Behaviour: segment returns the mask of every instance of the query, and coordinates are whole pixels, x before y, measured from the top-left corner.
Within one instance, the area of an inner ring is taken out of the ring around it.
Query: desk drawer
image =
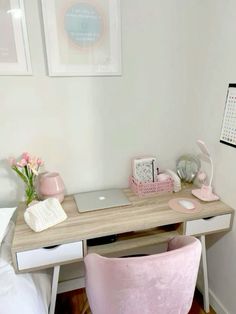
[[[57,246],[49,248],[43,248],[32,250],[22,252],[18,252],[16,255],[18,267],[19,270],[23,270],[28,269],[35,268],[48,265],[60,263],[72,260],[79,259],[83,257],[83,248],[82,241],[77,241],[79,242],[70,243]]]
[[[224,214],[226,215],[221,215],[210,218],[202,219],[195,220],[186,222],[186,230],[185,234],[188,235],[196,235],[200,234],[213,233],[214,231],[218,231],[228,229],[230,228],[231,216],[231,214]]]

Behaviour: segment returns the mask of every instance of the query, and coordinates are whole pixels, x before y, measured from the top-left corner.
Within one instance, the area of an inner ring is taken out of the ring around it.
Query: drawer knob
[[[205,220],[209,220],[215,217],[216,216],[212,216],[210,217],[202,218]]]
[[[60,245],[52,245],[54,246],[43,247],[43,249],[53,249],[59,246]]]

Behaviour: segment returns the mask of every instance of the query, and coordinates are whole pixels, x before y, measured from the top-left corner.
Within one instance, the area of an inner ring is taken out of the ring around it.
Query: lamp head
[[[192,190],[192,194],[198,198],[204,201],[214,201],[219,199],[219,197],[215,194],[212,191],[213,170],[213,164],[210,154],[206,145],[202,140],[197,140],[197,144],[201,151],[202,155],[203,158],[204,156],[204,159],[207,159],[211,166],[211,174],[210,178],[209,183],[208,185],[205,185],[204,182],[206,179],[206,175],[204,172],[200,172],[198,176],[198,178],[203,184],[201,188],[202,189],[196,189]]]
[[[206,145],[202,140],[197,140],[197,143],[202,153],[206,155],[206,156],[210,158],[210,154]]]

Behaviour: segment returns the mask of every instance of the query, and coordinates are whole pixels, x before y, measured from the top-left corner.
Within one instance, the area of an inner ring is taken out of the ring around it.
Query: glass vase
[[[35,187],[33,182],[29,182],[31,183],[26,184],[25,191],[25,201],[27,206],[33,201],[38,199]]]

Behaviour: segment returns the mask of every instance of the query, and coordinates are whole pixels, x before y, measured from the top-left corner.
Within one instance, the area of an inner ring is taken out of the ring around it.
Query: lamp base
[[[211,201],[215,201],[220,199],[219,196],[218,196],[212,192],[212,187],[210,186],[203,185],[200,189],[196,189],[192,190],[192,194],[199,199],[203,201],[209,202]]]

